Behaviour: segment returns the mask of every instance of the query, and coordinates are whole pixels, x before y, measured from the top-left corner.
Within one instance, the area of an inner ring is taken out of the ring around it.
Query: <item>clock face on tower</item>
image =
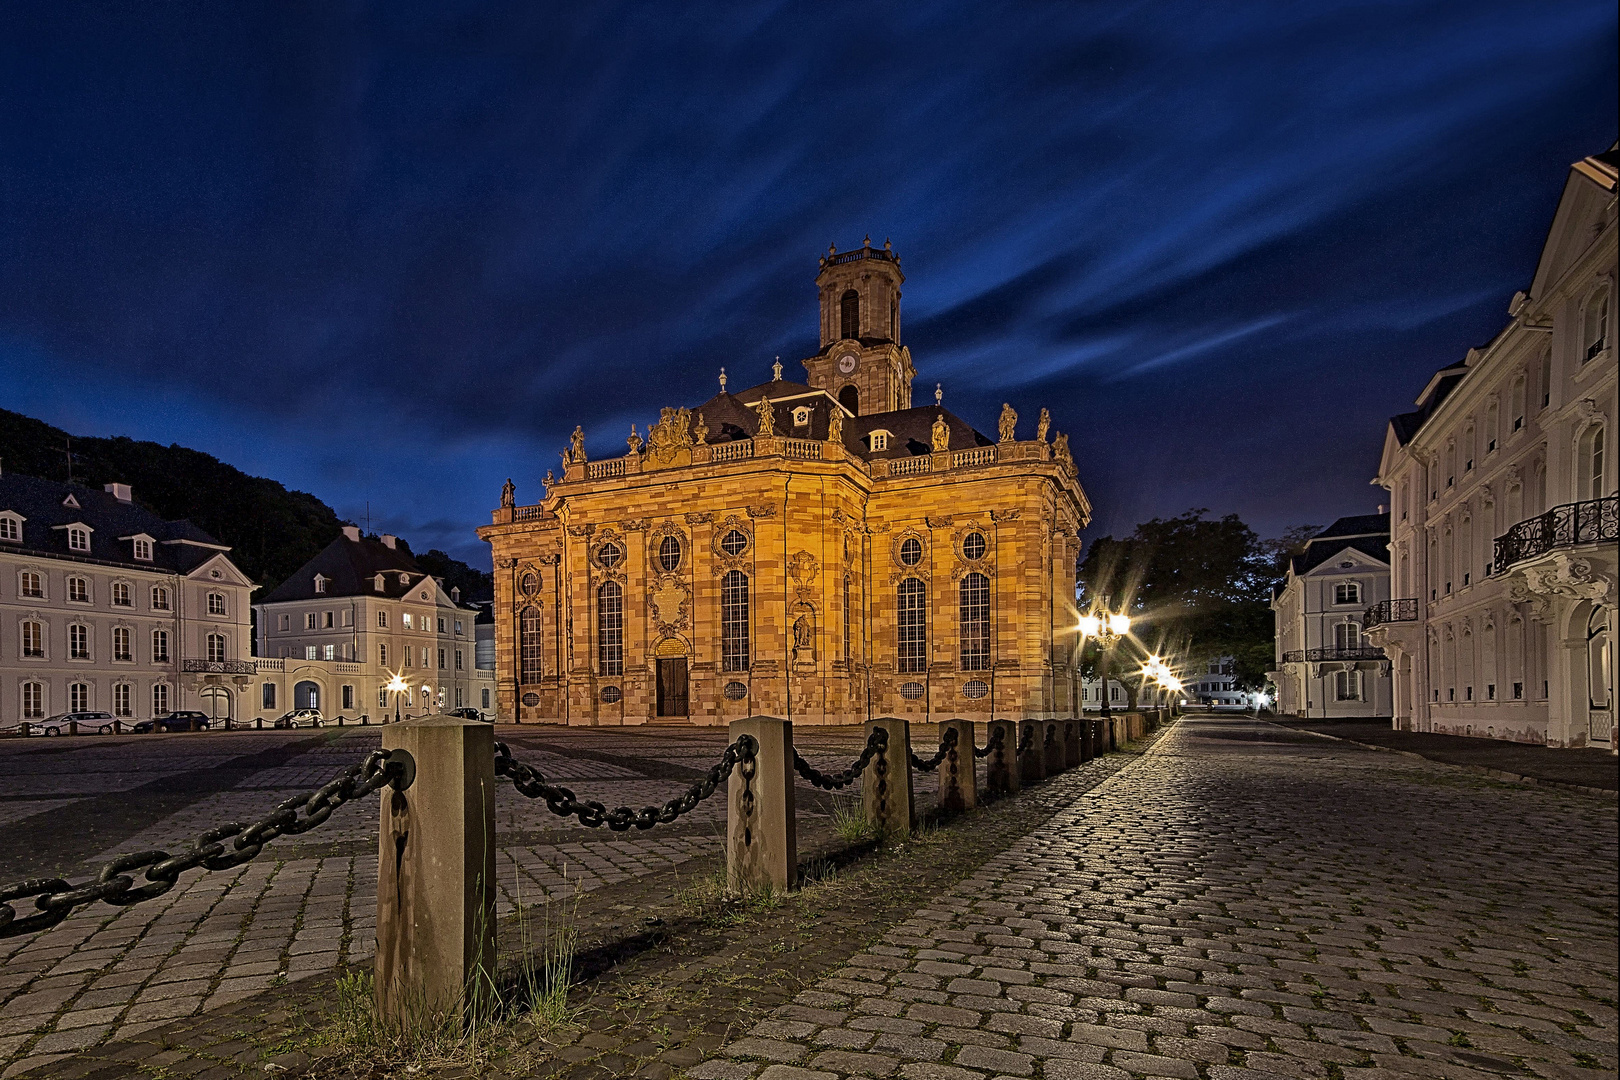
[[[858,357],[854,354],[845,354],[837,360],[837,367],[839,372],[846,375],[853,373],[858,365]]]

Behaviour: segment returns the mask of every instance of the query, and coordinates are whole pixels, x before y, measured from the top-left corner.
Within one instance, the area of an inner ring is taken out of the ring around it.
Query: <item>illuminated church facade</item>
[[[770,381],[731,393],[722,373],[720,393],[697,407],[666,407],[644,437],[632,427],[624,456],[589,461],[577,428],[558,477],[547,474],[542,502],[519,506],[510,480],[490,523],[478,532],[493,548],[497,715],[525,722],[608,725],[660,722],[715,726],[756,713],[783,716],[800,723],[855,723],[876,715],[924,719],[1073,715],[1079,707],[1074,567],[1091,509],[1063,434],[1048,440],[1048,413],[1032,424],[1004,406],[992,439],[935,401],[913,406],[913,360],[901,337],[901,258],[869,245],[819,260],[820,349],[804,360],[805,382],[783,381],[779,363]]]

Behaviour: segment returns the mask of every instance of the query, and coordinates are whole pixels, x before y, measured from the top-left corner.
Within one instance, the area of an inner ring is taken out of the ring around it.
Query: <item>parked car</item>
[[[486,721],[480,710],[469,707],[464,707],[451,710],[444,715],[473,720]]]
[[[77,723],[79,733],[111,733],[114,728],[114,718],[110,713],[95,711],[84,711],[61,714],[38,721],[30,721],[30,735],[54,736],[70,734],[74,729],[71,725]]]
[[[189,731],[199,731],[208,729],[212,724],[211,718],[201,711],[183,710],[171,712],[166,715],[137,723],[132,730],[137,733]]]
[[[294,729],[302,727],[316,728],[326,726],[326,721],[320,710],[315,708],[294,709],[277,718],[273,723],[273,727],[279,729]]]

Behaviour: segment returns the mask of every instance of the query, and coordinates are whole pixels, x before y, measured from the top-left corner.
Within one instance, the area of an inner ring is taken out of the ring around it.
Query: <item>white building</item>
[[[15,474],[0,478],[0,727],[68,712],[103,711],[125,719],[145,718],[178,709],[201,709],[219,718],[235,715],[237,699],[252,672],[249,600],[253,584],[227,557],[229,549],[187,520],[167,521],[134,503],[129,486],[111,483],[102,490]]]
[[[291,708],[319,708],[327,715],[380,717],[398,705],[403,714],[471,707],[489,714],[493,707],[493,670],[477,666],[474,608],[462,604],[459,593],[425,572],[394,536],[363,537],[356,526],[345,526],[340,536],[258,603],[258,656],[254,709],[257,715],[272,716]],[[397,700],[386,688],[396,673],[408,684]]]
[[[1278,713],[1305,718],[1391,717],[1393,692],[1390,667],[1383,650],[1364,640],[1365,611],[1390,600],[1389,514],[1343,517],[1308,541],[1302,554],[1292,557],[1283,583],[1272,602],[1276,626],[1276,670],[1268,674],[1278,689]]]
[[[1529,288],[1512,299],[1509,322],[1493,340],[1433,375],[1416,400],[1417,409],[1390,420],[1376,482],[1391,491],[1393,598],[1366,617],[1369,639],[1387,649],[1395,668],[1394,724],[1400,728],[1573,747],[1616,748],[1612,731],[1617,560],[1617,473],[1612,449],[1616,416],[1616,186],[1620,155],[1613,149],[1572,166]]]

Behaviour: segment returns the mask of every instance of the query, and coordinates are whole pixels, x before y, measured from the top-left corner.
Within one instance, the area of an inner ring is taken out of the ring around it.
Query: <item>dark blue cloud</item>
[[[1609,145],[1617,132],[1614,4],[1457,2],[1395,4],[741,5],[12,5],[0,20],[0,394],[7,404],[88,433],[120,432],[194,445],[297,486],[426,544],[477,553],[471,534],[509,473],[529,498],[575,422],[603,455],[662,405],[708,397],[722,364],[741,385],[764,378],[774,355],[794,363],[815,347],[814,259],[828,244],[893,237],[908,272],[905,321],[923,392],[942,381],[952,407],[989,427],[1002,399],[1071,431],[1104,529],[1197,505],[1240,512],[1264,531],[1367,509],[1384,417],[1405,407],[1431,370],[1492,334],[1513,291],[1525,284],[1569,161]]]

